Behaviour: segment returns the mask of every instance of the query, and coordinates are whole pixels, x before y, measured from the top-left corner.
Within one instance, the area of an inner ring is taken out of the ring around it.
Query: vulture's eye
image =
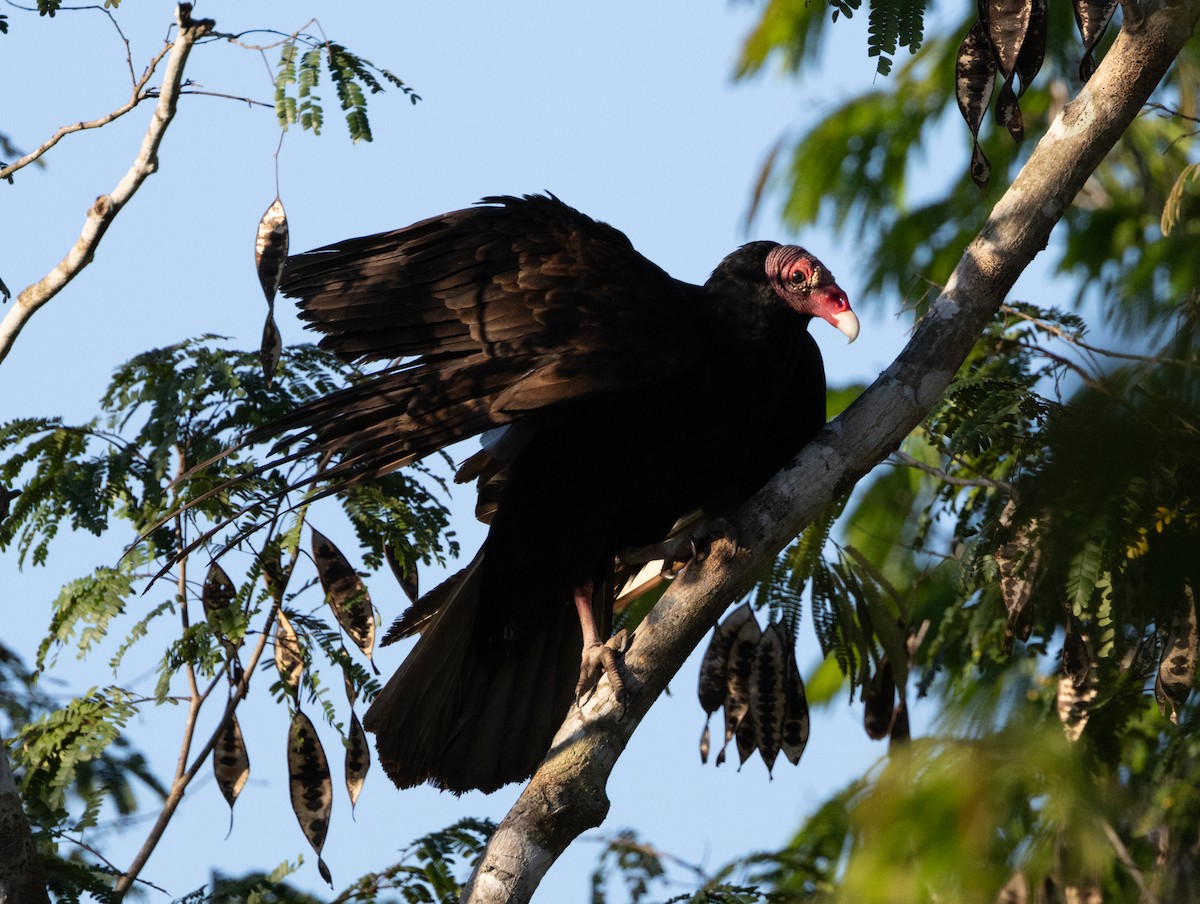
[[[807,274],[802,269],[798,268],[793,270],[790,276],[790,280],[793,284],[798,286],[804,284],[808,278]]]

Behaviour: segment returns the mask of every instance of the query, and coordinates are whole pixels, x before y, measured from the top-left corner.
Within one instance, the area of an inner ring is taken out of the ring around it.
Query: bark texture
[[[50,904],[39,858],[33,844],[29,825],[26,819],[4,746],[0,743],[0,904]]]
[[[1125,3],[1123,29],[1093,77],[1057,117],[958,264],[943,292],[917,327],[908,345],[859,400],[826,428],[738,513],[733,525],[741,547],[736,553],[729,543],[718,543],[703,564],[689,566],[643,623],[627,656],[631,699],[622,720],[617,721],[607,683],[582,712],[573,709],[545,761],[492,838],[462,895],[463,902],[528,902],[549,866],[581,832],[601,824],[609,807],[605,786],[613,765],[649,707],[730,602],[750,588],[755,573],[834,500],[891,453],[939,401],[959,367],[1022,271],[1046,245],[1052,229],[1092,172],[1128,127],[1191,35],[1200,17],[1200,0]]]

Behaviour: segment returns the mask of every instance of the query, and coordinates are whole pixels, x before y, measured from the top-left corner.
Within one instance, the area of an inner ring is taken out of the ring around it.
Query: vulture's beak
[[[849,343],[854,342],[859,333],[860,326],[858,318],[853,311],[847,309],[832,316],[831,322],[834,327],[847,336]]]

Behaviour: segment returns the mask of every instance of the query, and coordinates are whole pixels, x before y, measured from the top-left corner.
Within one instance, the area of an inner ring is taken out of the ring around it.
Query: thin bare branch
[[[992,488],[1008,493],[1012,492],[1012,486],[1010,482],[981,477],[973,478],[965,478],[952,475],[943,470],[922,462],[901,450],[897,449],[891,453],[891,457],[901,465],[914,468],[935,477],[945,483],[955,486]]]
[[[1121,352],[1092,345],[1054,324],[1008,305],[1001,305],[1001,312],[1027,321],[1039,329],[1083,350],[1095,355],[1110,358],[1148,363],[1181,366],[1193,368],[1200,367],[1200,361],[1160,357]]]
[[[462,895],[465,902],[526,902],[562,851],[583,831],[600,824],[609,810],[605,787],[614,763],[650,706],[728,605],[751,588],[756,574],[808,523],[891,453],[941,399],[954,376],[1022,272],[1048,241],[1050,232],[1096,167],[1125,131],[1191,35],[1200,17],[1200,0],[1183,0],[1165,4],[1126,4],[1124,26],[1093,77],[1056,118],[963,257],[903,351],[864,394],[814,438],[788,467],[775,476],[732,520],[738,546],[719,540],[705,560],[688,566],[638,628],[626,660],[630,698],[620,719],[607,680],[583,709],[573,708],[544,762],[494,834]]]
[[[109,124],[129,112],[142,102],[155,96],[144,88],[163,58],[171,48],[169,44],[151,59],[142,77],[134,80],[133,91],[129,100],[120,107],[96,119],[74,123],[61,127],[37,148],[9,165],[0,168],[0,179],[7,179],[21,169],[37,161],[67,135],[82,131],[99,128]]]
[[[181,3],[176,12],[179,34],[167,50],[166,65],[155,111],[141,147],[131,167],[110,194],[100,196],[89,210],[81,233],[68,253],[50,273],[21,292],[0,323],[0,363],[7,356],[20,332],[36,311],[52,299],[90,263],[103,236],[120,211],[131,199],[144,182],[158,167],[158,151],[166,131],[174,117],[188,55],[198,39],[210,33],[214,23],[210,20],[193,20],[190,16],[191,5]]]

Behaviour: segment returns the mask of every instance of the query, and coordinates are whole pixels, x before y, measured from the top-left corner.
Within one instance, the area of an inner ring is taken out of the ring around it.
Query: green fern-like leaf
[[[1067,573],[1066,585],[1067,601],[1071,608],[1072,614],[1077,618],[1083,618],[1088,611],[1090,602],[1096,590],[1102,572],[1102,551],[1100,546],[1094,539],[1087,539],[1072,558]]]
[[[879,58],[877,65],[877,72],[884,77],[890,73],[893,57],[896,51],[900,25],[900,4],[905,0],[871,0],[869,15],[868,55]]]

